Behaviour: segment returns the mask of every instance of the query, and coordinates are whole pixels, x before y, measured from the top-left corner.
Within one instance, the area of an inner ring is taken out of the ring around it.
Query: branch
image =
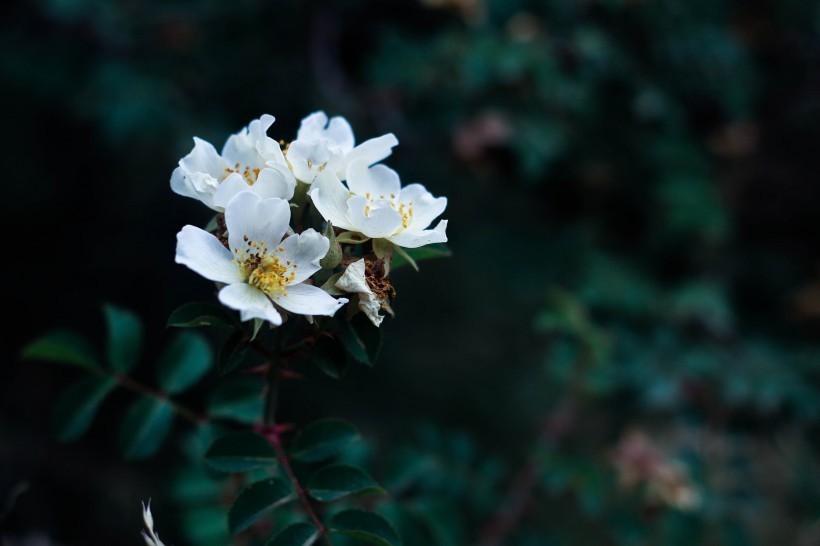
[[[264,419],[266,427],[264,434],[273,447],[278,461],[297,495],[304,510],[317,529],[320,535],[328,546],[333,546],[326,527],[319,518],[291,466],[287,455],[281,442],[280,432],[284,428],[277,425],[275,419],[279,383],[282,377],[280,372],[279,359],[270,361],[269,383],[268,390],[266,394]],[[254,346],[254,348],[262,352],[259,347]],[[265,354],[270,352],[266,350]]]
[[[145,385],[122,373],[113,372],[103,369],[97,369],[98,372],[113,378],[123,387],[135,393],[161,400],[169,404],[174,411],[182,417],[196,425],[200,425],[209,422],[210,418],[206,415],[200,414],[193,410],[169,398],[167,394],[161,391],[153,389]]]

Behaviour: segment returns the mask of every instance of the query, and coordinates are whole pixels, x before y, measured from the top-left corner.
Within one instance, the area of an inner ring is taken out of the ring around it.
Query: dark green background
[[[270,135],[291,140],[302,116],[317,109],[348,117],[359,141],[393,131],[401,143],[388,162],[406,182],[421,181],[436,195],[447,195],[451,258],[395,274],[397,319],[385,322],[385,352],[375,372],[356,370],[340,384],[323,378],[285,393],[285,415],[298,423],[334,413],[350,418],[374,441],[376,468],[404,443],[432,453],[441,447],[417,429],[435,428],[444,439],[470,438],[472,458],[500,460],[499,505],[510,477],[532,455],[540,471],[532,502],[507,543],[511,544],[673,544],[817,544],[810,525],[820,516],[818,469],[820,286],[820,5],[804,0],[488,0],[482,13],[464,12],[465,1],[434,9],[414,1],[265,2],[254,0],[182,2],[44,0],[6,3],[0,10],[0,86],[2,133],[4,260],[4,331],[0,425],[0,498],[22,480],[31,486],[0,525],[7,544],[28,544],[22,537],[39,532],[61,544],[138,544],[139,500],[151,497],[162,506],[170,478],[181,463],[174,447],[150,463],[123,464],[113,439],[125,401],[108,401],[90,435],[74,445],[58,444],[49,433],[49,412],[70,371],[20,362],[19,349],[40,332],[65,325],[100,338],[99,302],[110,301],[136,310],[148,324],[140,376],[146,378],[168,334],[162,325],[177,305],[212,294],[210,284],[173,262],[175,234],[183,224],[205,224],[210,214],[198,203],[171,194],[168,177],[195,134],[216,144],[263,112],[278,117]],[[624,432],[639,426],[688,466],[707,503],[695,515],[645,513],[639,501],[618,492],[608,455]],[[448,494],[467,544],[474,543],[491,514],[466,502],[487,476],[479,472]],[[159,529],[175,544],[193,544],[169,499]],[[542,423],[569,408],[569,424],[540,442]],[[478,119],[490,119],[503,129],[483,141]],[[709,441],[729,447],[726,460],[706,456]],[[700,440],[679,441],[683,429]]]

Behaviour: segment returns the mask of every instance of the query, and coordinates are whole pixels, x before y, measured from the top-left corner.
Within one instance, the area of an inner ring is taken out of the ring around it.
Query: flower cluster
[[[274,140],[266,133],[274,122],[274,116],[264,115],[228,138],[220,154],[210,143],[195,137],[193,150],[181,160],[171,176],[171,188],[175,193],[198,200],[218,213],[210,231],[187,225],[177,235],[176,261],[220,285],[219,300],[228,307],[239,311],[242,320],[260,319],[280,326],[286,313],[308,316],[332,316],[350,300],[357,300],[357,306],[377,327],[384,319],[382,312],[393,313],[389,300],[396,294],[388,277],[394,252],[413,263],[406,250],[446,241],[447,220],[441,220],[431,229],[432,222],[446,210],[447,198],[435,198],[420,184],[401,185],[398,173],[381,163],[399,142],[391,133],[356,145],[352,129],[345,119],[315,112],[302,120],[296,139],[288,144]],[[305,225],[318,218],[313,208],[321,218],[318,230]]]

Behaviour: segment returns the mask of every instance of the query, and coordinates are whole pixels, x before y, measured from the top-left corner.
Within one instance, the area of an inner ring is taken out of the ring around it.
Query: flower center
[[[281,264],[277,256],[266,256],[261,261],[251,272],[248,279],[248,283],[269,295],[280,294],[286,295],[286,287],[294,280],[295,272],[288,273],[288,269],[286,265]]]
[[[260,172],[260,168],[255,168],[251,169],[248,165],[243,166],[242,164],[236,163],[233,168],[227,167],[225,169],[225,178],[231,174],[236,173],[241,175],[249,186],[252,186],[256,181]]]
[[[395,194],[390,194],[389,199],[384,195],[375,196],[368,192],[364,194],[367,200],[367,204],[364,211],[366,216],[369,216],[373,205],[375,205],[380,202],[388,203],[390,206],[400,214],[402,222],[402,229],[406,228],[412,223],[413,215],[413,203],[412,201],[405,203],[397,203]]]
[[[234,249],[235,261],[240,267],[246,278],[248,284],[257,288],[270,296],[281,294],[287,295],[286,287],[295,280],[296,264],[292,264],[290,260],[283,264],[279,256],[269,253],[267,246],[264,242],[249,241],[246,236],[247,250]],[[277,250],[281,251],[285,249],[280,246]]]

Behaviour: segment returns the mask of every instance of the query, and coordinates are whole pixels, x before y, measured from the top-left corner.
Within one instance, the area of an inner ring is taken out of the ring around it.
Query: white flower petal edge
[[[220,291],[218,295],[220,302],[229,308],[240,311],[240,316],[242,321],[247,321],[256,318],[269,321],[272,325],[280,325],[282,322],[282,317],[276,310],[273,304],[264,292],[248,284],[242,283],[237,283],[223,287]]]
[[[342,117],[337,116],[329,119],[324,112],[319,111],[311,114],[302,120],[296,139],[290,145],[287,151],[286,158],[297,179],[311,185],[320,173],[328,169],[341,179],[345,178],[348,165],[355,160],[363,160],[368,166],[387,158],[399,141],[392,133],[366,141],[356,147],[352,129],[347,121]]]
[[[340,228],[361,233],[368,237],[385,239],[398,246],[409,248],[415,248],[429,244],[446,242],[447,220],[442,220],[432,229],[428,229],[432,221],[444,212],[448,200],[443,197],[435,198],[420,184],[410,184],[402,189],[396,172],[382,165],[368,166],[364,160],[356,160],[347,168],[348,178],[346,187],[334,173],[326,170],[317,177],[309,193],[314,205],[325,220]]]
[[[143,513],[143,520],[145,529],[142,532],[142,536],[146,546],[165,546],[163,542],[159,538],[158,534],[154,532],[153,524],[154,524],[150,506],[150,499],[146,506],[144,502],[142,505]]]
[[[357,294],[359,299],[358,306],[375,326],[379,327],[385,317],[380,314],[384,303],[372,290],[368,284],[366,278],[366,264],[364,258],[358,261],[351,263],[336,283],[336,287],[345,292]],[[387,306],[388,312],[391,312]]]
[[[288,168],[279,144],[266,135],[266,131],[274,123],[274,117],[266,114],[258,120],[254,120],[245,128],[229,137],[220,155],[210,143],[195,137],[193,150],[180,161],[171,178],[171,188],[175,193],[197,199],[216,211],[222,212],[227,202],[239,191],[251,191],[265,198],[275,197],[288,200],[292,197],[296,182]],[[227,181],[228,188],[222,188]],[[244,187],[239,183],[244,181]]]
[[[318,287],[305,284],[296,284],[288,288],[287,292],[277,295],[273,297],[276,304],[286,310],[296,314],[309,315],[318,315],[333,316],[338,309],[349,301],[345,298],[335,299],[326,292]]]
[[[177,236],[176,263],[184,265],[209,280],[224,283],[242,282],[242,277],[233,261],[233,255],[215,236],[195,226],[185,225]]]
[[[285,238],[290,218],[290,208],[287,202],[276,198],[264,199],[252,192],[244,191],[233,197],[227,204],[225,214],[230,251],[213,235],[193,226],[185,226],[178,235],[177,254],[176,260],[209,279],[226,284],[219,292],[219,299],[225,305],[240,312],[243,321],[258,317],[275,325],[282,324],[282,318],[274,306],[274,302],[285,310],[298,314],[331,316],[349,300],[342,298],[337,300],[312,285],[301,284],[320,268],[319,262],[329,249],[329,239],[311,229]]]

